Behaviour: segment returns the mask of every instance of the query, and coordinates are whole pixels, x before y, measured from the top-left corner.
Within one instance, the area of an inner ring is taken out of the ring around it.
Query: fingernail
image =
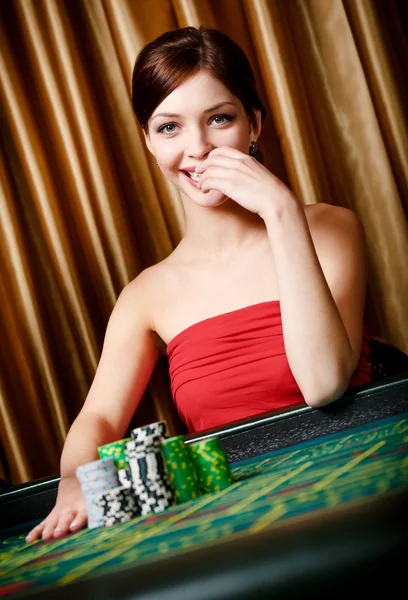
[[[61,527],[56,527],[54,531],[57,532],[61,531],[62,530]]]
[[[71,523],[70,528],[74,528],[78,526],[78,522],[74,521],[75,522]]]

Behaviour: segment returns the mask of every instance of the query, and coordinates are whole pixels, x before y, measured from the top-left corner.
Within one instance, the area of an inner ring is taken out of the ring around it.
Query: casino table
[[[55,501],[58,475],[12,488],[0,494],[0,597],[22,598],[183,600],[268,598],[281,599],[305,597],[322,598],[369,593],[375,597],[405,583],[408,552],[408,377],[407,373],[347,391],[337,402],[319,409],[301,405],[185,437],[185,444],[216,436],[227,454],[235,482],[225,489],[170,508],[161,513],[138,518],[109,528],[85,529],[61,540],[25,544],[26,532],[47,513]]]

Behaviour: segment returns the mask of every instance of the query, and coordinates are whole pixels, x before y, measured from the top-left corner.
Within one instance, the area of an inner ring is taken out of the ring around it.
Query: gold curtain
[[[0,353],[0,476],[17,483],[58,472],[60,454],[68,428],[83,404],[98,362],[107,321],[120,290],[144,268],[164,258],[174,248],[183,233],[184,219],[178,192],[164,181],[145,145],[131,108],[130,85],[132,68],[139,49],[162,32],[187,25],[217,27],[229,35],[247,52],[269,113],[260,139],[267,166],[292,188],[305,205],[322,201],[351,208],[360,216],[366,232],[370,266],[367,311],[369,334],[381,337],[408,353],[408,241],[406,216],[408,209],[407,44],[394,0],[126,0],[8,0],[0,4],[0,106],[1,110],[0,205],[1,270]],[[158,365],[135,417],[135,424],[165,417],[173,434],[183,430],[171,400],[165,358]]]

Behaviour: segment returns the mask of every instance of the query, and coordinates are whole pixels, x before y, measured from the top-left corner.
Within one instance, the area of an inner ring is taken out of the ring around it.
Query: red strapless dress
[[[298,404],[304,401],[302,394],[291,372],[285,352],[279,301],[271,301],[250,306],[203,320],[189,327],[173,338],[167,346],[172,394],[180,415],[190,432],[200,431],[240,419]],[[348,387],[371,382],[371,367],[369,361],[369,338],[364,328],[363,342],[360,361]]]

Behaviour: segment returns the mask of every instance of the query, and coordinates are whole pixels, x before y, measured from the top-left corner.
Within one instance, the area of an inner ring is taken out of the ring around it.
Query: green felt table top
[[[182,553],[199,546],[215,543],[236,536],[246,536],[277,525],[284,520],[312,514],[321,509],[335,510],[346,503],[359,502],[366,498],[385,494],[408,485],[408,415],[404,414],[298,445],[232,465],[235,484],[221,492],[209,494],[156,515],[135,519],[128,523],[105,529],[85,530],[64,539],[47,543],[40,541],[28,546],[24,541],[26,531],[21,531],[19,535],[11,535],[0,541],[0,595],[7,595],[20,590],[30,591],[64,584],[101,573],[127,568],[136,562],[140,564],[164,558],[170,553]]]

